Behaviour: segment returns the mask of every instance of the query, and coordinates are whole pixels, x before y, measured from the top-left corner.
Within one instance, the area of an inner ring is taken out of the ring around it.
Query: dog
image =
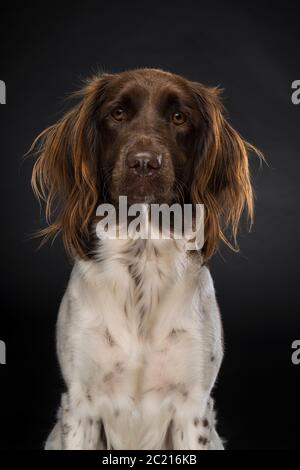
[[[47,238],[61,233],[66,249],[74,263],[69,283],[60,306],[57,325],[57,349],[59,362],[66,388],[62,396],[56,422],[45,444],[45,449],[165,449],[220,450],[225,447],[216,429],[215,410],[212,392],[223,357],[222,325],[212,279],[207,264],[221,240],[235,250],[237,228],[244,209],[253,219],[253,195],[248,162],[250,152],[259,152],[238,134],[226,119],[218,88],[210,87],[158,69],[138,69],[114,74],[102,73],[90,79],[76,95],[77,103],[59,121],[42,132],[33,144],[36,156],[32,178],[33,189],[38,198],[44,200],[48,226],[39,233]],[[181,240],[100,239],[95,235],[96,207],[105,201],[116,206],[120,195],[127,197],[130,204],[203,204],[205,208],[204,243],[201,250],[187,251]]]

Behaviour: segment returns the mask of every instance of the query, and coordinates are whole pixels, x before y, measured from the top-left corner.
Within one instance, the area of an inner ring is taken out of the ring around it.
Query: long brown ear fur
[[[32,187],[37,198],[45,203],[46,215],[48,226],[38,232],[45,240],[62,232],[63,239],[67,252],[72,256],[77,255],[85,257],[85,248],[89,234],[89,222],[94,214],[98,199],[99,191],[97,156],[99,149],[97,126],[95,115],[100,104],[109,75],[102,75],[91,79],[77,95],[80,101],[55,124],[44,130],[33,142],[30,152],[34,152],[37,158],[32,172]]]
[[[249,170],[248,157],[251,151],[255,153],[263,160],[261,152],[241,137],[225,119],[223,107],[219,98],[219,90],[215,88],[209,88],[199,84],[192,84],[197,99],[204,123],[204,129],[199,152],[199,156],[192,184],[192,203],[203,203],[205,208],[205,242],[203,250],[204,259],[207,259],[213,255],[216,250],[220,239],[233,250],[238,251],[236,239],[239,222],[244,209],[247,213],[250,226],[253,220],[253,193]]]

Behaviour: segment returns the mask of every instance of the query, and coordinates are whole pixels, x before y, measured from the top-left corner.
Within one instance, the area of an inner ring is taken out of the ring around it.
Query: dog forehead
[[[114,97],[131,95],[137,98],[158,98],[172,94],[188,99],[190,94],[190,88],[186,79],[177,75],[157,69],[137,69],[114,75],[107,89],[108,95],[113,98]]]
[[[138,84],[145,87],[156,87],[165,83],[179,83],[187,80],[175,74],[158,69],[145,68],[143,69],[135,69],[123,72],[117,75],[121,81],[133,81]]]

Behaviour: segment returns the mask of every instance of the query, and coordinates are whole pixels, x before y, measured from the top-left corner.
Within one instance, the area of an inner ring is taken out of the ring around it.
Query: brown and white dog
[[[46,443],[46,449],[221,449],[223,445],[215,429],[214,408],[211,394],[222,359],[222,328],[212,280],[205,263],[213,255],[220,240],[233,247],[240,217],[245,207],[252,219],[253,199],[248,166],[248,152],[256,149],[242,139],[225,118],[217,90],[164,71],[153,69],[139,69],[116,74],[102,74],[91,79],[77,96],[80,100],[61,120],[40,134],[34,144],[37,154],[32,181],[35,194],[46,202],[46,214],[51,221],[42,234],[47,237],[61,232],[67,250],[74,260],[73,271],[60,308],[57,326],[57,346],[59,361],[67,389],[63,395],[56,423]],[[188,252],[184,244],[173,240],[99,240],[95,235],[96,208],[102,202],[117,204],[119,195],[125,195],[130,203],[200,203],[205,205],[205,243],[200,253]],[[232,244],[225,235],[225,230],[232,235]]]

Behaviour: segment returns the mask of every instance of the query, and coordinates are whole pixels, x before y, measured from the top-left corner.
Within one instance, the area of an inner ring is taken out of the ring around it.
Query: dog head
[[[176,75],[155,69],[140,69],[113,75],[103,74],[90,79],[81,91],[76,94],[79,101],[61,120],[40,134],[33,145],[37,152],[37,159],[33,170],[32,183],[35,193],[46,202],[46,214],[51,223],[41,234],[50,235],[62,231],[65,244],[70,253],[84,256],[92,222],[95,216],[97,204],[105,201],[115,203],[121,195],[128,197],[128,202],[163,203],[202,203],[206,208],[204,257],[208,259],[213,253],[220,239],[230,244],[224,234],[225,227],[230,227],[234,240],[240,216],[246,205],[251,220],[253,213],[253,199],[248,166],[248,150],[257,150],[241,138],[225,119],[217,88],[211,88]]]

